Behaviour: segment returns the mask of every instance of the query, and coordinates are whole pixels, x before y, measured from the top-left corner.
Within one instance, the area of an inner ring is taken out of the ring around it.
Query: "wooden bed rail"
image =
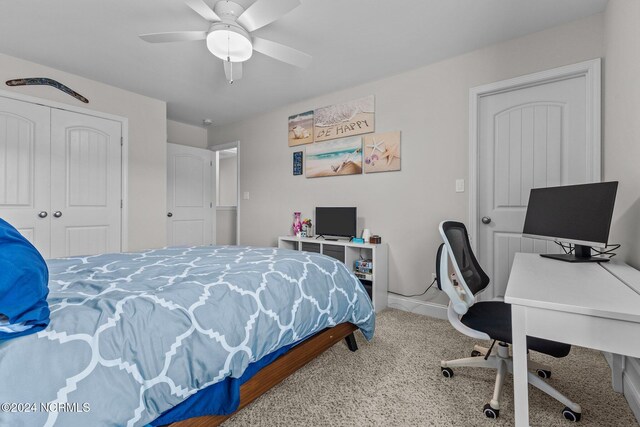
[[[341,340],[346,338],[350,349],[355,352],[355,340],[352,335],[357,327],[349,323],[343,323],[319,333],[293,348],[262,369],[240,387],[240,402],[238,411],[245,407],[273,387]],[[170,427],[217,427],[234,414],[223,416],[205,416],[193,418],[170,424]]]

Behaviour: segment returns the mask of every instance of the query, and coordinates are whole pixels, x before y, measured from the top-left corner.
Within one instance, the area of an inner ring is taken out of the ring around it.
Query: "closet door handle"
[[[167,213],[167,217],[172,217],[173,215],[173,213],[169,212]]]
[[[62,216],[62,212],[61,211],[57,211],[53,213],[53,216],[56,218],[60,218]]]
[[[49,215],[48,214],[46,211],[42,211],[38,213],[38,217],[41,218],[45,218]]]

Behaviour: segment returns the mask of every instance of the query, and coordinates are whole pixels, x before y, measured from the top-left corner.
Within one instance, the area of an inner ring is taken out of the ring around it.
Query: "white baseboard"
[[[640,359],[636,359],[625,357],[623,367],[622,380],[623,394],[639,424],[640,422]],[[612,357],[611,353],[603,352],[604,357],[609,365],[613,370]]]
[[[388,307],[441,319],[447,319],[447,307],[443,305],[400,296],[392,294],[388,294]]]

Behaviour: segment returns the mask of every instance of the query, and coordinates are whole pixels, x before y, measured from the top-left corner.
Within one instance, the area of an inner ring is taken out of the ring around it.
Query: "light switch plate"
[[[249,200],[250,198],[250,193],[247,191],[246,190],[243,194],[243,199],[245,200]]]
[[[465,183],[464,179],[457,179],[455,183],[455,186],[456,192],[464,192],[465,190]]]

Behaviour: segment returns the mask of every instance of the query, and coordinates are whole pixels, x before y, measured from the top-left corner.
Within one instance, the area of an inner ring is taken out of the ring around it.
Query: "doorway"
[[[216,244],[221,245],[236,245],[240,244],[239,240],[240,232],[240,187],[239,183],[240,175],[239,153],[240,145],[238,141],[227,144],[217,145],[209,148],[214,151],[216,167],[215,169],[217,176],[215,181],[216,185],[216,235],[217,239]]]

